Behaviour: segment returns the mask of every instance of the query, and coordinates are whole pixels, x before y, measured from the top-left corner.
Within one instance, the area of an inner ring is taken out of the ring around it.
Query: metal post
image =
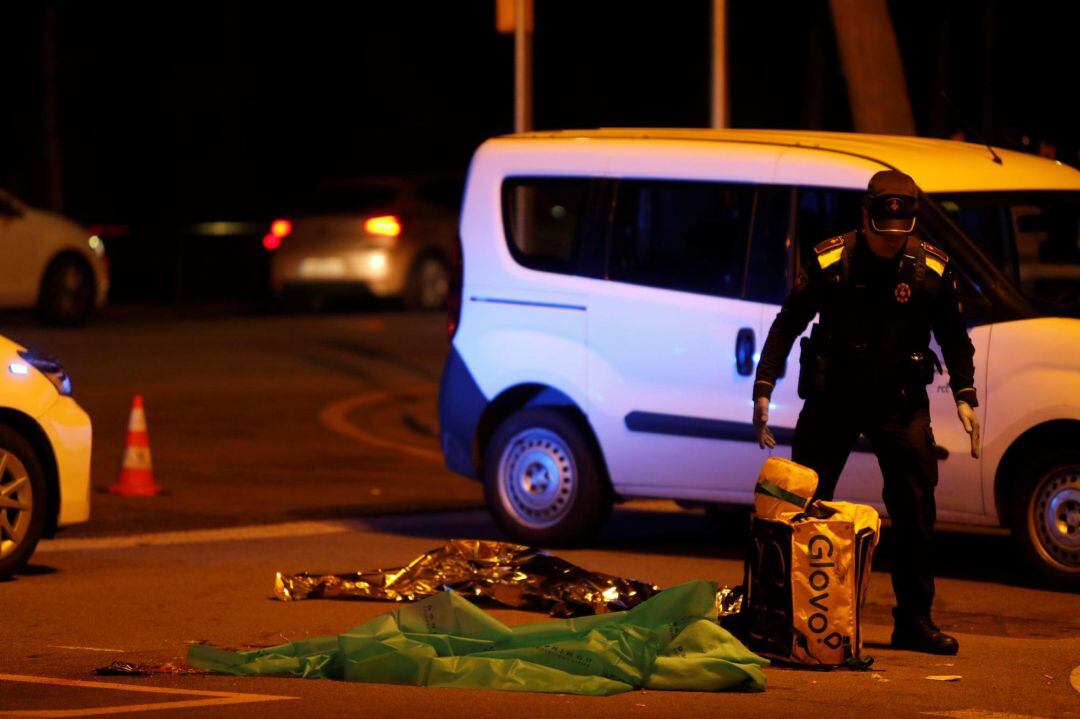
[[[532,81],[532,54],[533,4],[532,0],[514,0],[515,72],[515,132],[525,132],[531,130],[533,122]]]
[[[726,21],[726,0],[713,0],[712,6],[711,73],[711,96],[710,127],[715,128],[728,128],[729,118],[727,72]]]

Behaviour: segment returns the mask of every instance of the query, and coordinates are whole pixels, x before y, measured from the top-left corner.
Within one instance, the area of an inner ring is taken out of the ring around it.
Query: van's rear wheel
[[[593,449],[585,434],[572,417],[556,409],[538,408],[521,411],[511,416],[496,430],[485,452],[483,478],[488,507],[501,528],[519,541],[544,546],[581,542],[594,536],[608,516],[612,506],[612,493]]]
[[[18,433],[9,427],[0,425],[0,577],[6,577],[21,570],[32,554],[44,531],[47,508],[45,479],[40,463],[31,445]]]
[[[1080,450],[1069,449],[1042,453],[1028,462],[1022,469],[1012,497],[1012,532],[1026,560],[1042,575],[1053,582],[1073,587],[1080,587]]]

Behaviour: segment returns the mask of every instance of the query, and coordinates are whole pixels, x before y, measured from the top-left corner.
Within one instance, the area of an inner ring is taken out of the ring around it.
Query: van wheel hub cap
[[[1033,497],[1030,516],[1030,528],[1043,558],[1068,571],[1080,572],[1080,468],[1070,467],[1056,470],[1043,477]]]
[[[4,559],[14,553],[24,540],[30,524],[33,507],[33,490],[28,474],[22,462],[12,453],[0,448],[0,559]]]
[[[575,466],[571,452],[564,439],[550,430],[531,427],[514,436],[503,451],[499,465],[499,480],[500,498],[504,508],[518,523],[533,529],[548,528],[561,522],[570,511],[577,487]]]

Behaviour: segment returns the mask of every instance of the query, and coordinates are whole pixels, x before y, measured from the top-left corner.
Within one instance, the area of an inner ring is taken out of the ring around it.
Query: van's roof
[[[508,140],[583,139],[639,142],[664,141],[765,145],[820,150],[823,156],[820,160],[841,165],[870,160],[884,167],[899,169],[913,177],[925,192],[1008,190],[1013,189],[1080,190],[1080,171],[1056,161],[1029,154],[995,148],[1003,163],[995,163],[985,145],[921,137],[793,130],[662,128],[600,128],[577,130],[538,131],[504,136]]]

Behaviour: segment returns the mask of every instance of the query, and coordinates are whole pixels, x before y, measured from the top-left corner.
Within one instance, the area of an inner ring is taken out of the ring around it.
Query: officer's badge
[[[886,204],[887,209],[892,213],[895,214],[899,212],[902,206],[902,201],[897,197],[891,197],[887,199]]]
[[[905,282],[899,282],[894,289],[894,296],[897,302],[902,304],[908,302],[911,296],[911,287]]]

